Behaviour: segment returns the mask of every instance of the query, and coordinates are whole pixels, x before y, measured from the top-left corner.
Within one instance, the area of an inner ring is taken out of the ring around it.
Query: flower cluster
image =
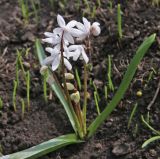
[[[61,52],[63,52],[64,65],[65,65],[68,70],[72,70],[72,66],[70,62],[69,61],[70,58],[77,62],[78,59],[82,59],[86,62],[84,63],[88,63],[89,59],[85,51],[85,46],[83,45],[75,45],[75,40],[83,40],[90,36],[90,35],[97,36],[99,35],[101,31],[99,26],[101,25],[97,22],[94,22],[91,26],[91,24],[87,19],[83,17],[83,24],[74,20],[70,21],[67,25],[66,23],[61,15],[57,15],[57,20],[59,27],[55,28],[53,31],[53,33],[47,32],[44,33],[46,37],[46,38],[41,40],[44,42],[46,42],[52,45],[52,47],[48,47],[47,46],[46,51],[50,53],[50,57],[49,55],[43,62],[43,65],[47,65],[51,64],[52,66],[52,70],[55,71],[58,67],[60,65],[61,59]]]

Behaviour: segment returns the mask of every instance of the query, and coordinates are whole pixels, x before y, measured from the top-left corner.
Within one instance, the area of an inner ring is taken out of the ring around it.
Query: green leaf
[[[160,140],[160,136],[155,136],[147,140],[143,143],[142,148],[146,147],[147,145],[157,140]]]
[[[65,146],[72,144],[84,142],[81,140],[77,139],[76,134],[66,134],[68,135],[64,135],[50,140],[42,143],[36,146],[34,146],[30,148],[19,152],[4,156],[0,157],[0,159],[35,159],[40,157],[44,155],[54,151]]]
[[[88,129],[88,137],[90,137],[95,133],[97,129],[102,123],[110,114],[115,108],[123,97],[125,93],[128,88],[131,81],[136,71],[138,65],[147,51],[155,40],[155,38],[156,34],[152,34],[154,35],[149,36],[141,45],[138,49],[135,56],[134,57],[131,61],[130,65],[129,65],[127,70],[121,83],[120,86],[115,95],[111,101],[104,110],[91,124]]]
[[[69,105],[60,86],[58,82],[54,78],[52,73],[49,69],[48,72],[48,81],[52,89],[55,93],[59,99],[65,110],[68,116],[72,126],[75,132],[77,133],[78,130],[80,136],[81,136],[81,132],[78,120],[77,119],[76,115],[73,109],[73,107],[69,106]],[[42,66],[42,62],[46,56],[45,55],[44,50],[39,40],[37,38],[36,43],[36,49],[39,61]]]

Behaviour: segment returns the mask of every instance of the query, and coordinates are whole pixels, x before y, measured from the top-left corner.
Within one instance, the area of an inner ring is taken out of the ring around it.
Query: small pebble
[[[142,91],[140,90],[138,91],[137,91],[136,95],[139,97],[143,96],[142,95]]]

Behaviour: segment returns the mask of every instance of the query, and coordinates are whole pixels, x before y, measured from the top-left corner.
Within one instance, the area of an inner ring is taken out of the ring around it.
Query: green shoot
[[[106,86],[104,87],[105,99],[108,99],[108,87]]]
[[[23,120],[24,119],[25,109],[25,103],[23,98],[21,98],[21,102],[22,112],[21,116]]]
[[[147,113],[146,122],[149,123],[150,123],[150,115],[149,110]]]
[[[17,87],[17,81],[15,79],[13,82],[14,85],[12,97],[12,102],[15,113],[17,110],[16,105],[16,101]]]
[[[47,81],[48,75],[48,71],[46,71],[43,76],[43,87],[44,99],[46,103],[48,102],[47,91]]]
[[[3,106],[3,102],[1,96],[0,98],[0,110],[2,110]]]
[[[129,129],[132,121],[133,117],[135,114],[138,104],[136,103],[134,106],[130,116],[129,119],[127,128]]]
[[[100,101],[100,97],[96,86],[94,82],[93,81],[93,86],[96,93],[97,98],[98,102]]]
[[[55,5],[55,0],[49,0],[50,4],[52,8],[53,10]]]
[[[109,9],[111,13],[113,9],[113,4],[112,0],[109,0]]]
[[[86,12],[90,14],[91,12],[91,10],[88,0],[83,0],[85,5],[86,5],[87,11]],[[85,13],[83,11],[83,17]]]
[[[145,125],[146,126],[153,132],[157,135],[159,136],[157,136],[151,137],[151,138],[147,140],[143,143],[142,148],[146,147],[147,145],[157,140],[160,140],[160,131],[155,130],[149,123],[149,111],[147,114],[147,119],[145,120],[142,114],[141,117],[141,118],[143,122]]]
[[[19,54],[17,54],[16,63],[16,77],[17,85],[19,85]]]
[[[160,4],[160,0],[152,0],[152,4],[153,6],[157,6],[157,8]]]
[[[143,115],[141,115],[141,119],[142,121],[145,125],[146,126],[155,133],[155,134],[160,135],[160,131],[155,130],[151,125],[148,124],[150,123],[146,123],[148,122],[144,119]]]
[[[75,69],[75,73],[76,79],[78,86],[78,87],[80,91],[82,87],[80,77],[77,69]]]
[[[25,51],[25,57],[28,58],[31,48],[27,48]]]
[[[27,92],[27,98],[28,110],[30,109],[30,73],[31,72],[27,71],[26,77],[27,81],[26,79]]]
[[[119,37],[121,40],[123,35],[122,34],[122,23],[121,10],[121,6],[122,5],[118,4],[117,9],[117,17],[118,27],[118,31]]]
[[[147,145],[157,140],[160,140],[160,136],[156,136],[152,137],[144,142],[142,146],[142,148],[146,147]]]
[[[60,3],[59,4],[60,8],[64,11],[65,8],[67,4],[67,1],[66,0],[62,0],[58,2]]]
[[[153,79],[154,74],[157,74],[156,70],[152,67],[147,80],[146,79],[146,83],[144,87],[147,87],[148,83]]]
[[[33,11],[35,18],[35,19],[37,26],[39,22],[38,9],[36,8],[35,1],[34,0],[30,0],[31,2],[31,6],[32,4]],[[40,2],[39,1],[39,3],[40,3]]]
[[[76,1],[75,5],[77,10],[81,9],[80,8],[80,0],[76,0]]]
[[[100,110],[98,102],[97,93],[98,92],[94,91],[94,98],[97,111],[98,115],[100,115]]]
[[[133,136],[136,137],[138,130],[138,124],[136,123],[133,133]]]
[[[97,0],[98,8],[101,8],[101,0]]]
[[[25,70],[23,65],[22,58],[21,54],[19,50],[17,50],[18,57],[20,66],[22,70],[23,76],[25,80],[26,81],[27,81],[26,74]]]
[[[93,6],[93,9],[91,13],[91,18],[94,18],[96,14],[96,6]]]
[[[18,0],[20,8],[21,8],[22,15],[26,26],[27,23],[28,25],[29,19],[29,12],[28,1],[24,0]]]
[[[114,88],[111,77],[112,76],[111,73],[111,57],[112,56],[108,55],[108,75],[107,73],[108,77],[108,86],[111,91],[114,91]]]

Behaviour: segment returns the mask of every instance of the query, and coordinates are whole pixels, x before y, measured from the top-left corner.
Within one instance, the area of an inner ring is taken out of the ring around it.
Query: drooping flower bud
[[[70,91],[75,89],[74,85],[68,82],[69,83],[66,83],[67,87],[67,91],[68,89]],[[64,87],[64,84],[61,85]]]
[[[74,79],[74,75],[70,73],[65,73],[65,79],[71,80]]]
[[[75,91],[77,92],[71,94],[70,96],[72,101],[74,101],[76,104],[79,103],[80,99],[80,95],[79,91]]]
[[[91,32],[94,36],[98,36],[100,33],[101,32],[100,25],[98,22],[94,22],[91,27]]]
[[[40,70],[41,75],[44,75],[48,68],[46,65],[43,65]]]

